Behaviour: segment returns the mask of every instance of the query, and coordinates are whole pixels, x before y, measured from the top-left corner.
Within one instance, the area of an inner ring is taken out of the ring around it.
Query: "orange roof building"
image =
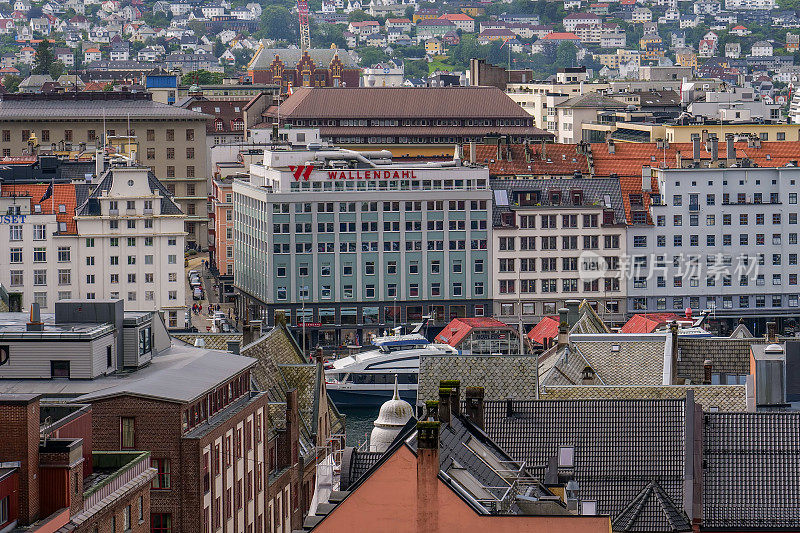
[[[511,326],[496,319],[485,317],[478,317],[474,318],[455,318],[441,330],[434,340],[437,342],[450,345],[465,354],[480,355],[502,354],[504,355],[519,354],[520,350],[517,331]]]

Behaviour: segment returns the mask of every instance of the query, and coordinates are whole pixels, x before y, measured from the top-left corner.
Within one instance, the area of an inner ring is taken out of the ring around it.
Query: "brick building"
[[[213,244],[210,248],[211,263],[217,272],[221,298],[227,300],[233,297],[233,237],[234,225],[233,220],[232,177],[215,178],[212,182],[212,209],[211,216],[213,223]]]
[[[263,42],[246,68],[254,84],[272,84],[281,86],[281,92],[285,92],[290,84],[294,87],[359,87],[361,70],[346,51],[335,49],[275,49],[265,48]]]
[[[0,454],[0,531],[29,526],[33,530],[65,532],[125,531],[132,533],[148,533],[150,529],[150,484],[156,471],[150,467],[149,453],[139,451],[111,452],[93,451],[91,429],[92,410],[90,405],[42,404],[39,394],[0,394],[0,426],[5,432]]]

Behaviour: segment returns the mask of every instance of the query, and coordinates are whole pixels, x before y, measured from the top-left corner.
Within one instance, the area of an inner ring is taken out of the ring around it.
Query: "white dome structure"
[[[370,437],[370,451],[375,452],[385,452],[408,421],[413,415],[413,409],[410,404],[399,397],[397,378],[395,375],[395,384],[393,398],[382,405]]]

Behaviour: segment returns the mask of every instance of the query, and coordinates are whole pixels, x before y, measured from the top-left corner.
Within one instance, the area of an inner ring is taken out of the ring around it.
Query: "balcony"
[[[150,465],[150,452],[138,451],[123,452],[115,451],[92,451],[92,474],[84,479],[83,500],[84,498],[83,512],[74,517],[73,520],[85,516],[84,519],[113,504],[114,500],[132,488],[149,483],[157,472]]]

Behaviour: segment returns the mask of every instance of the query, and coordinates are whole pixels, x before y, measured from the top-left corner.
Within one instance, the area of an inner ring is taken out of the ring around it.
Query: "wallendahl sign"
[[[329,180],[366,180],[389,179],[418,179],[417,173],[413,170],[331,170],[326,172]],[[300,166],[289,166],[296,181],[304,180],[308,181],[314,168],[312,165],[304,165]]]

